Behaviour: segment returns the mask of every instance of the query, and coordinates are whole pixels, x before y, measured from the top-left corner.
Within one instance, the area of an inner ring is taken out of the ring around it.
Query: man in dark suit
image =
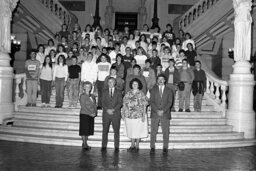
[[[157,135],[159,124],[160,121],[161,123],[162,130],[163,136],[163,153],[166,154],[168,153],[169,135],[169,131],[171,115],[171,111],[170,110],[172,106],[174,97],[173,92],[169,87],[165,86],[166,80],[165,75],[161,74],[157,76],[157,85],[155,85],[152,89],[150,93],[151,116],[151,139],[150,143],[151,149],[151,153],[154,153],[155,151],[156,133]]]
[[[111,122],[114,132],[114,140],[115,152],[119,152],[119,147],[120,127],[121,112],[122,100],[122,93],[120,89],[115,88],[116,82],[115,78],[110,77],[108,80],[108,84],[107,88],[103,91],[102,100],[103,112],[102,116],[103,120],[103,127],[102,142],[102,146],[101,150],[102,152],[106,151],[108,139],[108,135],[109,129]]]

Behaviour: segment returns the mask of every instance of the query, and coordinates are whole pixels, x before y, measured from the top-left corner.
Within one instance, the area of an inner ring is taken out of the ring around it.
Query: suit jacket
[[[121,117],[121,112],[122,102],[123,104],[122,99],[122,91],[116,88],[114,90],[113,97],[110,97],[110,95],[109,88],[108,88],[104,90],[102,96],[102,103],[103,111],[103,115],[108,115],[107,110],[108,109],[114,109],[114,116],[117,117]]]
[[[151,113],[151,118],[157,118],[159,117],[157,113],[158,110],[163,110],[163,117],[167,119],[171,119],[171,112],[170,110],[173,104],[174,95],[172,90],[168,87],[165,84],[164,88],[162,98],[161,98],[159,90],[159,86],[157,85],[156,85],[151,89],[150,93],[150,97]]]
[[[85,93],[82,93],[80,97],[80,103],[81,107],[80,114],[86,114],[88,115],[97,114],[97,110],[96,101],[94,96],[91,96],[91,99],[90,96]]]

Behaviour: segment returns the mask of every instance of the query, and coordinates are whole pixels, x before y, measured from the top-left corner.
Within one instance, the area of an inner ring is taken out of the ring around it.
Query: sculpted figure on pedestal
[[[2,52],[9,53],[11,48],[10,35],[10,23],[12,15],[12,12],[15,8],[17,4],[18,0],[0,0],[0,51]]]
[[[141,29],[142,29],[143,25],[146,24],[147,16],[147,10],[145,6],[145,4],[146,0],[141,0],[141,6],[138,10],[138,16],[139,14],[138,19],[138,28]]]
[[[105,27],[108,28],[112,29],[112,24],[113,18],[115,11],[113,5],[113,0],[108,0],[108,6],[106,7],[105,18]]]
[[[234,25],[235,31],[234,50],[234,60],[237,61],[248,61],[250,60],[251,52],[251,28],[252,18],[250,13],[252,4],[251,0],[233,0],[233,4],[235,12],[235,16]]]

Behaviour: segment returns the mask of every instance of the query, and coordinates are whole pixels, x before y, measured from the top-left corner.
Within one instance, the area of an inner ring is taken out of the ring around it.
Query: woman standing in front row
[[[80,121],[79,134],[82,138],[83,142],[82,146],[85,150],[89,150],[92,148],[87,144],[88,136],[95,134],[94,133],[94,117],[96,117],[97,113],[97,109],[95,97],[91,94],[92,87],[92,83],[89,82],[89,81],[85,81],[83,87],[83,92],[80,97],[80,103],[81,107],[80,114]]]
[[[127,150],[129,151],[133,151],[137,152],[139,150],[139,146],[140,138],[146,138],[148,135],[148,126],[146,108],[148,104],[147,98],[142,91],[141,91],[143,87],[141,82],[139,79],[135,78],[130,81],[130,86],[131,90],[127,92],[125,96],[124,95],[123,103],[122,118],[124,119],[125,123],[126,132],[127,136],[131,139],[131,147]],[[135,142],[136,140],[136,144],[135,146]]]

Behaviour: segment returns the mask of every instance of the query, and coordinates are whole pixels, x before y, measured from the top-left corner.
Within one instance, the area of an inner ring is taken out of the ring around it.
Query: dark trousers
[[[65,88],[64,86],[65,82],[65,78],[57,78],[57,76],[55,80],[56,96],[56,106],[60,106],[62,107],[64,99],[64,88]]]
[[[102,107],[102,96],[104,85],[104,81],[97,81],[96,85],[97,83],[98,95],[98,107]]]
[[[114,144],[115,148],[119,148],[120,131],[120,119],[119,115],[118,117],[114,115],[110,115],[104,112],[102,119],[103,117],[103,125],[102,142],[102,147],[107,147],[108,137],[109,129],[111,122],[112,124],[112,125],[114,132]]]
[[[156,136],[156,135],[158,131],[159,124],[161,121],[161,125],[163,137],[163,148],[167,148],[168,150],[169,140],[169,134],[170,120],[162,117],[157,117],[159,118],[151,118],[151,131],[150,146],[151,148],[155,148]]]
[[[51,90],[51,85],[52,81],[48,81],[46,80],[40,79],[40,83],[41,95],[41,99],[42,103],[44,103],[49,104],[50,100]]]
[[[175,110],[175,103],[176,89],[176,85],[172,84],[173,83],[169,83],[165,85],[168,85],[166,86],[172,89],[174,98],[173,97],[173,102],[172,109]]]

